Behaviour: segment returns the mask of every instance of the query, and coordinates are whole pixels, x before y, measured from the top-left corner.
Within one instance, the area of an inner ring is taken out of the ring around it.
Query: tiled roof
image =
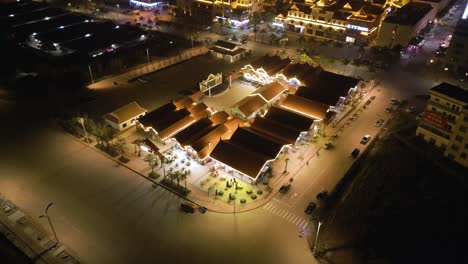
[[[321,119],[322,120],[326,118],[327,111],[329,108],[329,106],[314,100],[307,99],[303,97],[291,94],[286,97],[286,99],[281,103],[281,107],[288,109],[305,116],[311,118]]]
[[[279,95],[286,90],[286,86],[285,88],[282,84],[276,81],[269,84],[267,84],[263,86],[256,91],[255,90],[254,94],[258,94],[262,97],[269,102],[270,101]]]
[[[237,44],[229,42],[222,40],[218,40],[213,44],[216,46],[226,49],[230,50],[234,50],[237,46]]]
[[[302,132],[309,130],[315,120],[287,110],[276,106],[272,106],[268,111],[264,118],[272,120],[287,126],[298,130]]]
[[[236,107],[247,117],[248,117],[253,113],[258,110],[266,104],[268,103],[258,95],[253,95],[255,96],[248,96],[246,97],[242,100],[238,102],[235,106]]]

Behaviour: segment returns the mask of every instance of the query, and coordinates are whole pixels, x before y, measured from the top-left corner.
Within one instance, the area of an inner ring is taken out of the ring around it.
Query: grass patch
[[[127,157],[123,156],[122,156],[118,158],[119,161],[123,163],[128,163],[130,161]]]
[[[188,189],[187,189],[183,186],[176,184],[178,183],[171,182],[171,181],[167,179],[164,179],[160,181],[161,184],[179,193],[184,196],[186,196],[192,191]]]

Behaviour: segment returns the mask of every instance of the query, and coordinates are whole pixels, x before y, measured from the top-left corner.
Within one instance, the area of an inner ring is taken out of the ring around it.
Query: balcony
[[[442,104],[433,100],[430,100],[429,103],[430,104],[436,107],[447,111],[448,112],[452,113],[456,115],[458,115],[461,111],[459,110],[457,111],[453,109],[452,108]]]
[[[432,133],[433,134],[443,138],[447,140],[450,140],[450,134],[445,130],[438,128],[435,127],[423,121],[421,121],[418,127],[421,128],[422,128]]]

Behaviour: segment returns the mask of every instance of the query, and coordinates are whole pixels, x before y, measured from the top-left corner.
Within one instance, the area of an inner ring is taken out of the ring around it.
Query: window
[[[464,132],[466,132],[466,127],[464,126],[460,126],[459,129],[459,131]]]
[[[463,137],[459,135],[456,135],[455,140],[461,142],[463,141]]]
[[[325,21],[325,17],[320,16],[319,15],[318,20],[323,21]]]
[[[463,159],[467,158],[466,157],[466,152],[465,154],[464,152],[460,154],[460,157]]]
[[[316,31],[316,36],[322,36],[325,34],[321,31]]]
[[[440,99],[436,97],[435,96],[435,101],[438,102],[440,101]]]
[[[464,148],[467,149],[468,149],[468,144],[465,144]]]
[[[452,144],[451,149],[457,151],[459,149],[458,145]]]
[[[464,115],[464,121],[467,122],[468,122],[468,115]]]

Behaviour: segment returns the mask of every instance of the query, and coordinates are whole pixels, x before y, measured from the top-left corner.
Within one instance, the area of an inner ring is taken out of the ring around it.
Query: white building
[[[134,101],[114,111],[103,116],[105,122],[117,130],[122,131],[127,129],[135,125],[137,119],[143,116],[147,113],[147,110],[141,107],[137,102]]]

